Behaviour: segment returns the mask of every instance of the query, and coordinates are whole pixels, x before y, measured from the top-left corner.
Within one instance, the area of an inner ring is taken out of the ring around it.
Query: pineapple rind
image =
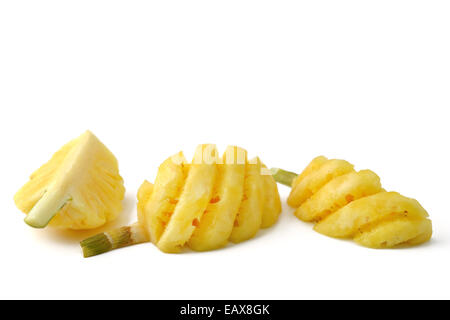
[[[417,220],[412,220],[406,217],[401,217],[392,221],[383,221],[378,225],[365,232],[359,233],[353,238],[356,242],[364,246],[377,249],[388,248],[393,248],[398,246],[411,244],[416,245],[426,242],[431,238],[431,229],[432,231],[431,221],[427,219]]]

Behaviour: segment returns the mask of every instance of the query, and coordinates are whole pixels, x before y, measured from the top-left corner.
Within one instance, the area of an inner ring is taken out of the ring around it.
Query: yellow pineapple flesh
[[[247,152],[243,149],[233,146],[228,147],[222,158],[219,158],[215,145],[209,144],[198,146],[192,163],[186,163],[182,151],[164,161],[160,166],[154,184],[144,181],[137,194],[138,223],[93,236],[81,242],[85,258],[122,247],[150,241],[165,253],[179,253],[186,247],[196,251],[204,251],[217,249],[223,247],[230,241],[237,243],[250,239],[262,228],[267,228],[276,223],[281,212],[281,202],[276,183],[270,172],[258,159],[247,160]]]
[[[237,243],[250,239],[263,227],[270,227],[276,222],[281,211],[281,203],[275,180],[270,174],[266,176],[262,174],[263,166],[259,159],[247,161],[247,154],[245,150],[237,147],[228,147],[222,158],[218,157],[215,145],[200,145],[197,149],[192,163],[188,165],[184,161],[181,153],[166,160],[159,168],[151,196],[146,200],[142,200],[145,206],[140,215],[139,222],[144,223],[153,243],[162,251],[170,253],[178,253],[185,247],[198,251],[213,250],[224,246],[230,241]],[[143,193],[140,198],[145,198]]]
[[[119,174],[118,163],[115,157],[99,139],[91,131],[87,131],[68,143],[55,153],[51,159],[32,174],[29,181],[17,192],[14,198],[17,207],[28,215],[24,221],[34,228],[43,228],[49,224],[56,227],[78,230],[97,228],[116,218],[122,210],[122,202],[125,191],[122,178]]]
[[[300,220],[318,223],[313,228],[318,232],[328,236],[342,238],[352,238],[361,245],[372,248],[394,248],[400,246],[416,245],[430,240],[432,233],[432,224],[425,209],[415,200],[403,196],[395,192],[386,192],[382,187],[379,177],[373,172],[369,170],[355,171],[353,165],[344,160],[328,159],[322,156],[314,159],[300,175],[296,176],[292,173],[277,168],[271,169],[277,181],[293,187],[288,199],[288,204],[296,209],[295,214]]]
[[[203,216],[189,241],[189,247],[197,251],[204,251],[218,248],[226,245],[233,229],[236,216],[242,200],[244,190],[245,168],[245,163],[239,163],[238,158],[238,154],[243,154],[245,162],[246,155],[246,151],[237,147],[231,146],[227,148],[223,158],[224,164],[218,165],[218,170],[216,187],[209,204]],[[226,162],[230,157],[233,161]]]

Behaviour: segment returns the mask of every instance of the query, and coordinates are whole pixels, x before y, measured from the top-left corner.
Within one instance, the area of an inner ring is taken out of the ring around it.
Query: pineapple
[[[233,229],[234,224],[243,196],[244,190],[245,168],[245,163],[238,164],[236,156],[243,153],[246,159],[246,151],[237,147],[229,146],[223,156],[224,165],[217,165],[218,172],[216,186],[212,196],[203,216],[188,243],[189,247],[197,251],[205,251],[222,247],[226,245]],[[226,160],[231,158],[234,160],[226,164]]]
[[[123,184],[123,180],[119,174],[117,161],[113,154],[106,148],[92,132],[86,131],[82,135],[63,146],[60,150],[56,152],[50,160],[31,175],[30,179],[16,194],[14,198],[17,207],[27,215],[25,222],[34,228],[44,228],[49,224],[55,227],[77,230],[97,228],[109,221],[114,220],[122,210],[122,202],[125,191]]]
[[[262,215],[261,228],[268,228],[275,224],[282,210],[282,207],[280,198],[272,195],[278,194],[278,189],[277,184],[270,172],[264,164],[262,164],[263,170],[267,170],[265,174],[261,176],[263,185],[263,208]]]
[[[344,238],[352,238],[361,245],[372,248],[393,248],[408,245],[417,245],[428,241],[432,234],[432,225],[425,210],[416,200],[405,197],[395,192],[386,192],[381,186],[379,177],[370,170],[355,171],[352,165],[343,160],[329,160],[322,156],[313,160],[303,172],[299,175],[279,169],[272,169],[275,179],[281,183],[292,186],[292,190],[288,199],[288,204],[296,209],[295,214],[300,220],[317,223],[313,228],[318,232],[331,237]]]
[[[158,176],[154,185],[152,194],[144,208],[143,212],[139,217],[139,221],[148,231],[151,240],[154,244],[158,242],[170,218],[170,215],[173,211],[177,201],[176,199],[185,181],[187,174],[184,155],[181,152],[176,155],[171,157],[162,163],[158,171]]]
[[[297,207],[318,191],[326,184],[338,176],[354,171],[353,165],[344,160],[330,160],[325,162],[314,170],[314,162],[306,169],[312,172],[305,174],[304,179],[297,179],[293,185],[292,190],[288,198],[288,204],[293,207]]]
[[[198,163],[193,162],[191,165],[183,187],[180,193],[172,212],[166,212],[169,219],[157,244],[162,251],[175,253],[180,251],[185,244],[189,240],[202,217],[212,196],[214,185],[216,181],[217,167],[215,161],[209,162],[202,158]],[[195,158],[203,155],[207,146],[201,145],[196,149]],[[215,148],[211,151],[215,154]]]
[[[237,243],[252,238],[260,228],[270,227],[276,222],[281,211],[281,203],[276,183],[272,176],[262,174],[265,167],[258,158],[254,160],[247,160],[247,154],[245,150],[234,146],[228,147],[222,158],[218,157],[216,147],[212,145],[200,145],[197,149],[192,164],[187,164],[181,152],[167,159],[159,168],[154,186],[145,181],[138,192],[138,223],[131,226],[118,229],[105,234],[100,234],[85,240],[81,244],[85,257],[94,255],[127,245],[149,241],[153,242],[162,252],[177,253],[186,247],[196,251],[214,250],[223,247],[230,241]]]
[[[304,221],[320,221],[329,214],[345,206],[354,200],[380,192],[382,189],[379,177],[373,172],[369,170],[365,170],[358,172],[353,172],[337,177],[324,186],[317,192],[296,209],[295,215],[300,219]]]
[[[246,174],[244,184],[244,196],[236,217],[234,227],[230,236],[230,240],[235,243],[238,243],[253,238],[261,227],[262,223],[262,216],[264,200],[263,186],[263,182],[261,174],[261,163],[259,159],[247,162],[246,167]]]

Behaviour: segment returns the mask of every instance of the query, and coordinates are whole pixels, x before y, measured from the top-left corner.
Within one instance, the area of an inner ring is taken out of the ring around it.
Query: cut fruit
[[[153,243],[157,243],[159,240],[170,218],[175,206],[174,202],[177,199],[185,181],[187,172],[186,173],[185,159],[183,153],[181,152],[165,160],[159,168],[151,196],[145,205],[144,212],[138,216],[140,223],[145,226]]]
[[[137,206],[138,222],[143,226],[145,226],[145,208],[152,195],[154,187],[152,183],[151,183],[146,180],[144,180],[144,181],[141,185],[138,191],[137,196],[138,201]]]
[[[247,240],[255,236],[258,231],[261,227],[262,223],[263,201],[263,182],[261,174],[261,163],[259,159],[255,161],[250,160],[246,165],[246,174],[244,184],[244,197],[236,217],[235,225],[230,236],[230,241],[237,243]]]
[[[16,194],[14,198],[17,207],[28,215],[24,221],[34,228],[44,228],[49,224],[56,227],[78,230],[97,228],[116,218],[121,211],[125,191],[122,178],[119,174],[117,161],[113,154],[104,146],[96,136],[87,130],[84,134],[68,143],[55,153],[49,161],[31,175],[30,179]]]
[[[296,210],[295,215],[300,219],[304,221],[320,221],[329,214],[345,206],[355,200],[380,192],[382,189],[379,177],[373,172],[369,170],[363,170],[359,172],[352,172],[338,177],[331,181],[323,187]]]
[[[372,248],[394,248],[400,246],[411,246],[420,244],[430,240],[432,233],[432,224],[425,209],[415,200],[403,196],[395,192],[387,192],[382,188],[379,177],[373,172],[369,170],[355,171],[353,165],[343,160],[329,159],[321,156],[314,159],[300,175],[277,168],[271,169],[273,176],[277,182],[287,185],[292,184],[292,189],[288,199],[288,204],[296,209],[295,214],[299,219],[309,222],[317,222],[313,230],[328,236],[339,238],[352,238],[361,245]]]
[[[193,162],[190,167],[182,193],[172,214],[165,230],[158,242],[158,246],[162,251],[172,253],[179,252],[192,235],[208,204],[211,198],[216,177],[217,169],[215,161],[207,161],[207,159],[214,159],[217,152],[214,147],[211,151],[213,153],[205,155],[208,145],[201,145],[197,148]]]
[[[264,194],[263,199],[264,203],[263,206],[262,219],[261,228],[268,228],[274,225],[277,221],[280,214],[282,210],[282,206],[281,201],[279,196],[277,184],[274,178],[268,170],[269,174],[265,174],[261,176],[263,184],[263,192]],[[263,168],[267,170],[267,168],[263,163]]]
[[[154,185],[145,180],[138,192],[138,221],[141,228],[136,225],[131,228],[121,228],[89,238],[81,243],[85,256],[92,256],[120,247],[151,240],[161,251],[169,253],[179,253],[186,247],[196,251],[214,250],[223,247],[230,241],[237,243],[250,239],[262,228],[269,227],[276,223],[281,212],[281,203],[276,183],[265,166],[258,159],[247,161],[247,151],[238,147],[229,146],[221,159],[214,144],[198,145],[192,164],[188,164],[181,152],[163,162],[159,168]]]
[[[426,242],[431,238],[432,232],[432,228],[431,221],[427,219],[417,220],[412,220],[406,217],[402,217],[392,221],[384,221],[373,228],[355,236],[354,240],[358,243],[364,246],[377,249],[388,248],[394,248],[403,245],[417,245]]]
[[[370,226],[373,226],[384,220],[392,220],[397,217],[406,217],[415,220],[422,220],[427,219],[428,215],[424,208],[415,200],[403,196],[395,192],[380,192],[380,193],[357,200],[342,208],[315,225],[314,229],[318,232],[328,236],[342,238],[351,237],[357,234],[358,230],[368,230]]]
[[[237,153],[246,154],[246,150],[231,146],[227,148],[223,157],[224,165],[218,165],[217,186],[210,202],[201,220],[199,225],[195,230],[189,242],[189,247],[197,251],[206,251],[222,247],[226,245],[233,229],[235,219],[243,197],[245,173],[245,163],[241,164],[234,157]],[[231,157],[233,156],[233,161],[226,162],[226,159]]]
[[[335,159],[329,160],[320,157],[313,160],[313,161],[298,178],[293,183],[292,190],[288,198],[288,204],[293,207],[298,207],[318,191],[329,182],[335,178],[350,172],[354,171],[353,165],[344,160],[339,160]]]

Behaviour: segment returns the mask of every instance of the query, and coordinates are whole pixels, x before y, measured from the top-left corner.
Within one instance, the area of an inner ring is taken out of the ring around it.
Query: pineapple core
[[[82,135],[63,146],[53,157],[30,176],[30,180],[17,192],[14,198],[17,207],[28,215],[24,221],[29,225],[36,228],[44,228],[49,224],[56,227],[78,230],[97,228],[116,218],[121,211],[125,191],[122,178],[119,174],[118,163],[115,157],[100,141],[92,132],[86,131]]]

